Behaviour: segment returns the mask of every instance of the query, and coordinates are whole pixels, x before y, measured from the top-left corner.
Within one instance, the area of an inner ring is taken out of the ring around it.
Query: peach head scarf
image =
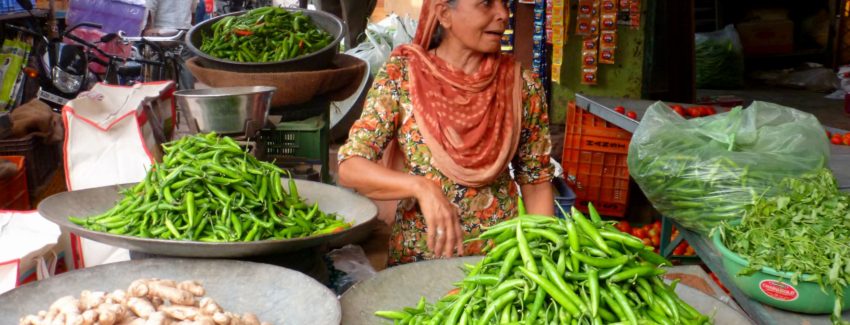
[[[522,81],[520,67],[511,56],[497,54],[487,54],[477,72],[471,75],[449,66],[445,61],[428,53],[430,41],[438,23],[435,10],[436,4],[447,0],[424,0],[419,23],[413,43],[398,47],[392,55],[407,58],[409,66],[410,89],[414,115],[424,141],[432,153],[432,162],[435,167],[456,183],[473,187],[479,187],[491,183],[507,166],[516,152],[519,140],[522,112]]]

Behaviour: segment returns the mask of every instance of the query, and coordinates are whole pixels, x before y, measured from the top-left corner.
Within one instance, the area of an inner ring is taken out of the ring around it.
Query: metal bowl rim
[[[302,12],[324,16],[332,19],[339,28],[339,35],[333,35],[335,39],[325,47],[306,55],[285,60],[269,62],[239,62],[215,57],[204,52],[194,45],[191,40],[194,33],[204,26],[214,23],[225,17],[246,14],[248,10],[222,15],[193,26],[186,35],[185,42],[189,49],[201,57],[208,60],[231,65],[241,65],[255,67],[263,67],[272,66],[304,60],[307,60],[333,47],[337,47],[346,33],[346,26],[342,20],[331,14],[322,11],[299,8],[281,8],[293,12]],[[322,29],[326,33],[330,34],[330,32]]]
[[[192,89],[175,91],[174,96],[178,97],[195,98],[212,98],[225,97],[249,95],[269,93],[273,93],[277,91],[277,88],[272,86],[244,86],[240,87],[218,87],[214,88]]]

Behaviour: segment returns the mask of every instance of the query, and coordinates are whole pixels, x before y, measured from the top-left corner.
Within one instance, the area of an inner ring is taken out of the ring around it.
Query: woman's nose
[[[507,0],[498,0],[498,5],[494,7],[496,8],[495,18],[498,20],[505,22],[509,19],[509,14]]]

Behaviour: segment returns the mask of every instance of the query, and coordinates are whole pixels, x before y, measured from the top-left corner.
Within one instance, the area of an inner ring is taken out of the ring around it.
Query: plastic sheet
[[[744,111],[739,107],[729,112],[701,118],[686,120],[659,101],[650,107],[633,136],[629,149],[628,164],[631,175],[657,210],[681,223],[685,227],[705,234],[721,221],[739,219],[757,196],[769,195],[773,185],[786,176],[797,175],[824,167],[829,159],[829,145],[823,127],[813,115],[790,108],[765,102],[755,102]]]

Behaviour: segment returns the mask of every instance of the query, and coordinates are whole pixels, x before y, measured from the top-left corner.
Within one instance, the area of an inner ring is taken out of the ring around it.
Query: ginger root
[[[148,299],[136,297],[132,297],[128,299],[127,306],[137,316],[143,318],[148,318],[152,314],[157,311],[153,305]]]
[[[228,315],[222,312],[217,312],[213,314],[213,318],[214,322],[218,325],[229,325],[230,323],[231,317]]]
[[[171,317],[180,320],[192,320],[201,313],[197,307],[184,306],[172,305],[170,306],[161,306],[160,311]]]
[[[260,322],[258,318],[255,314],[251,313],[244,313],[242,317],[242,324],[247,325],[260,325]]]
[[[204,297],[206,290],[198,281],[190,280],[180,282],[155,278],[134,280],[125,291],[121,289],[109,292],[83,290],[78,298],[71,296],[62,297],[53,302],[46,311],[42,310],[35,315],[27,315],[19,319],[19,325],[271,325],[267,323],[261,323],[255,314],[247,313],[241,315],[224,311],[216,301],[209,297]]]
[[[193,280],[189,280],[178,283],[177,288],[187,291],[193,294],[194,296],[201,297],[205,295],[205,290],[202,285],[198,282]]]
[[[216,325],[215,321],[213,320],[212,316],[204,315],[200,315],[195,318],[193,325]]]
[[[201,311],[201,314],[211,316],[217,313],[222,311],[221,307],[211,298],[205,297],[200,300],[199,307]]]
[[[166,300],[173,304],[188,306],[194,305],[195,301],[194,296],[191,292],[166,285],[162,281],[148,282],[149,296],[154,297],[158,297],[164,300]]]

